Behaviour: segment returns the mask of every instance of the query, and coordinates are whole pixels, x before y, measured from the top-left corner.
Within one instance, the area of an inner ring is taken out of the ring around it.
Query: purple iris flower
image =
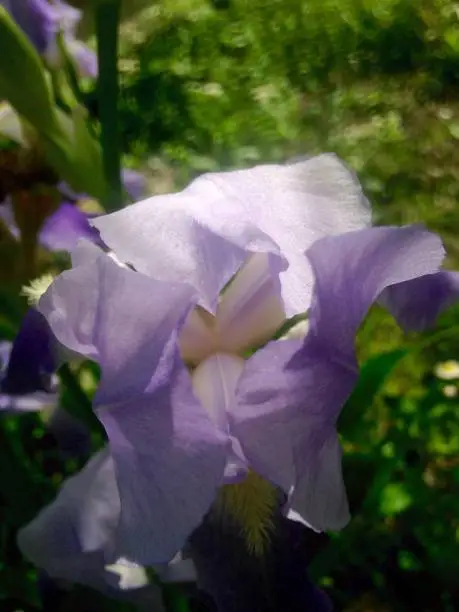
[[[40,243],[50,250],[61,250],[72,251],[81,237],[100,245],[99,231],[91,225],[90,221],[93,216],[85,213],[73,203],[85,198],[85,194],[76,194],[63,183],[60,187],[63,194],[64,200],[56,211],[46,219],[40,232]],[[144,176],[138,172],[128,169],[122,169],[122,176],[123,186],[131,200],[139,200],[145,194],[146,182]]]
[[[56,38],[58,33],[62,31],[68,51],[75,61],[79,71],[82,75],[95,78],[98,72],[97,56],[76,38],[76,31],[82,15],[81,11],[60,0],[54,0],[50,3],[46,0],[0,0],[0,4],[4,6],[27,35],[37,50],[51,65],[60,63],[58,46]]]
[[[94,242],[100,245],[100,238],[98,230],[89,223],[93,216],[84,212],[75,204],[86,197],[84,194],[77,194],[64,184],[60,184],[59,189],[62,194],[63,201],[54,213],[47,217],[40,231],[39,240],[40,244],[51,251],[72,251],[81,237]],[[129,197],[133,200],[137,200],[145,194],[146,182],[142,174],[129,169],[123,169],[122,174],[123,185]],[[7,225],[15,236],[19,236],[19,231],[15,223],[12,207],[7,198],[0,208],[0,217]]]
[[[5,341],[0,343],[0,411],[10,413],[35,411],[54,406],[57,400],[56,386],[54,376],[56,365],[53,347],[55,340],[51,334],[45,318],[35,309],[30,309],[25,316],[20,330],[13,344]]]
[[[359,375],[354,348],[355,332],[371,304],[381,298],[403,323],[431,324],[436,314],[457,297],[456,275],[439,271],[444,253],[440,239],[419,226],[372,228],[370,209],[357,181],[334,155],[323,155],[285,166],[269,165],[241,171],[203,175],[178,194],[155,197],[92,221],[113,253],[108,255],[92,244],[81,241],[73,254],[73,268],[57,277],[38,305],[58,340],[69,349],[101,364],[102,377],[93,406],[107,432],[121,509],[114,532],[104,545],[106,559],[127,558],[144,565],[168,562],[203,519],[222,485],[243,478],[249,468],[275,485],[289,498],[285,510],[289,517],[321,530],[342,528],[350,518],[341,469],[341,452],[336,429],[337,418]],[[307,313],[310,331],[301,339],[270,340],[289,318]],[[431,290],[443,278],[444,292]],[[84,535],[83,517],[79,524]]]

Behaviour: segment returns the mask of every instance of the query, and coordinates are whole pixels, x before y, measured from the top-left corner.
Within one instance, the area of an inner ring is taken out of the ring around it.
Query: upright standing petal
[[[101,233],[102,238],[121,260],[131,263],[138,271],[159,279],[189,283],[197,290],[203,306],[214,311],[219,293],[243,264],[251,252],[271,252],[278,255],[278,248],[273,241],[245,218],[239,201],[224,196],[212,181],[201,178],[192,183],[187,189],[178,194],[156,196],[94,220],[93,224]]]
[[[354,345],[355,334],[368,309],[386,287],[437,272],[443,257],[443,248],[438,238],[419,227],[366,229],[320,240],[309,249],[308,256],[315,275],[315,291],[309,319],[309,330],[304,342],[293,340],[271,343],[250,359],[239,382],[238,402],[234,404],[232,434],[237,436],[249,461],[259,473],[282,487],[289,495],[289,507],[316,529],[341,528],[349,518],[340,469],[340,454],[335,427],[338,416],[358,377]]]
[[[188,281],[198,290],[204,306],[214,308],[215,297],[245,261],[250,253],[271,253],[279,255],[289,263],[281,274],[282,295],[288,316],[305,311],[309,307],[313,281],[312,270],[303,252],[321,237],[361,228],[370,224],[370,211],[360,187],[346,168],[334,156],[326,155],[289,165],[265,165],[246,170],[203,175],[178,194],[154,197],[94,221],[104,240],[122,260],[131,262],[138,270],[154,277]]]
[[[231,353],[239,353],[255,348],[271,339],[277,330],[285,320],[285,314],[281,294],[281,289],[279,279],[280,265],[279,258],[274,258],[267,254],[253,254],[241,269],[225,291],[221,299],[217,312],[217,329],[220,340],[220,350],[225,350]]]

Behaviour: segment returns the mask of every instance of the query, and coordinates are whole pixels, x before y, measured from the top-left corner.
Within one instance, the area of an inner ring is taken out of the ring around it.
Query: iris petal
[[[103,377],[93,400],[96,412],[107,431],[121,499],[121,518],[117,533],[116,556],[130,558],[144,565],[170,561],[208,510],[223,479],[229,443],[228,437],[219,432],[193,393],[190,376],[179,354],[177,339],[182,322],[194,304],[193,290],[189,285],[156,281],[119,264],[92,244],[79,244],[76,255],[77,266],[58,277],[41,299],[39,305],[59,341],[69,349],[100,362]]]
[[[287,316],[303,312],[309,307],[313,282],[313,273],[303,252],[319,238],[367,226],[370,222],[369,207],[356,180],[335,156],[325,155],[285,166],[275,165],[260,166],[247,170],[203,175],[194,181],[181,193],[154,197],[94,221],[104,240],[122,260],[131,262],[138,270],[155,277],[190,283],[198,290],[202,305],[214,313],[218,294],[245,262],[251,253],[271,253],[282,259],[281,288]]]
[[[405,282],[436,272],[443,258],[443,250],[440,239],[418,226],[398,228],[373,228],[324,238],[313,245],[307,253],[316,277],[314,300],[309,314],[310,327],[305,340],[289,340],[271,343],[254,355],[246,365],[237,390],[238,399],[231,414],[232,432],[240,440],[243,451],[254,469],[283,488],[289,495],[289,507],[316,529],[339,528],[347,521],[348,513],[340,465],[340,451],[335,429],[338,416],[358,377],[358,371],[354,348],[355,334],[368,309],[386,287]]]

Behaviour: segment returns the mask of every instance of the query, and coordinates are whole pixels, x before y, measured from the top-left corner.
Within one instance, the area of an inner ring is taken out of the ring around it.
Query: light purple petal
[[[40,232],[40,241],[42,245],[51,250],[59,250],[72,251],[81,237],[96,242],[100,242],[99,232],[89,224],[89,220],[88,216],[72,204],[64,202],[60,206],[52,215],[47,218]]]
[[[238,396],[232,415],[232,433],[240,440],[243,451],[254,469],[280,486],[290,495],[289,506],[316,529],[341,528],[348,516],[339,464],[339,449],[336,438],[335,427],[338,416],[358,377],[354,346],[355,333],[370,306],[387,286],[436,272],[443,257],[443,249],[439,238],[418,227],[373,228],[322,239],[307,252],[316,277],[315,292],[309,319],[310,326],[306,341],[290,340],[271,343],[252,357],[247,364],[239,383]]]
[[[55,500],[41,511],[35,519],[21,530],[18,535],[18,544],[24,555],[38,567],[54,578],[85,584],[97,589],[110,596],[121,598],[138,603],[149,603],[152,607],[147,609],[161,610],[161,597],[156,586],[150,586],[132,591],[120,591],[117,584],[118,580],[112,572],[106,570],[107,561],[111,556],[113,548],[112,543],[119,519],[120,506],[114,471],[113,462],[108,452],[105,450],[95,455],[80,472],[65,482]]]
[[[204,306],[214,308],[215,297],[242,264],[250,252],[268,252],[283,255],[290,265],[281,275],[282,294],[288,316],[306,310],[309,305],[313,281],[313,274],[303,252],[320,237],[364,227],[370,223],[369,208],[358,184],[344,166],[332,155],[325,155],[294,164],[261,166],[248,170],[203,175],[178,194],[154,197],[94,221],[104,240],[123,261],[129,261],[139,270],[152,276],[190,282],[199,292]]]
[[[58,277],[41,300],[39,306],[60,342],[72,350],[98,361],[102,369],[102,379],[94,401],[99,416],[108,434],[114,460],[122,507],[117,546],[117,556],[130,558],[142,564],[169,561],[180,548],[207,511],[223,478],[227,453],[228,438],[220,434],[201,405],[193,394],[189,375],[178,353],[177,338],[178,330],[193,302],[193,291],[188,285],[157,281],[118,265],[105,253],[97,253],[94,246],[82,244],[77,248],[78,266]]]
[[[341,479],[340,467],[336,462],[336,453],[326,452],[329,448],[334,452],[335,422],[337,414],[351,392],[357,378],[357,370],[332,361],[311,343],[302,344],[301,340],[285,340],[271,343],[252,357],[247,364],[239,385],[237,406],[232,415],[232,432],[239,440],[249,463],[254,470],[282,488],[286,493],[293,492],[289,505],[305,520],[317,530],[341,528],[348,520],[347,506],[343,499],[343,485],[335,486]],[[332,488],[320,479],[322,475],[335,484]]]
[[[76,33],[76,29],[82,17],[82,11],[61,0],[53,0],[52,7],[59,23],[59,25],[66,34],[74,35]]]
[[[459,273],[443,270],[437,273],[424,276],[385,289],[380,298],[380,303],[388,308],[401,327],[408,331],[420,331],[433,325],[440,314],[459,300]]]
[[[407,226],[403,227],[378,227],[345,234],[341,236],[325,238],[311,247],[307,253],[315,272],[315,301],[310,317],[310,333],[316,336],[318,341],[334,355],[348,355],[352,353],[355,333],[370,307],[386,287],[437,272],[443,260],[444,252],[440,238],[419,226]]]
[[[79,74],[86,77],[95,78],[98,76],[98,62],[96,53],[90,49],[85,44],[80,41],[66,37],[65,41],[69,52],[76,64]]]
[[[279,252],[274,242],[244,218],[244,210],[237,198],[227,198],[212,181],[204,177],[195,181],[185,190],[178,194],[157,196],[127,207],[118,212],[95,219],[93,223],[101,232],[104,242],[113,249],[120,260],[130,263],[139,271],[158,279],[188,283],[196,289],[204,306],[214,311],[219,293],[245,261],[250,252]]]
[[[22,552],[36,565],[54,577],[59,577],[75,582],[93,581],[113,552],[113,537],[119,518],[120,505],[114,472],[113,462],[109,453],[105,450],[94,456],[79,473],[65,482],[54,502],[44,508],[33,521],[20,532],[18,541]]]
[[[218,488],[222,484],[228,451],[228,437],[219,435],[202,407],[193,395],[189,376],[184,368],[175,346],[171,345],[172,355],[166,355],[157,369],[150,387],[144,395],[131,401],[105,407],[98,413],[110,438],[110,446],[114,457],[122,504],[122,512],[117,544],[117,553],[147,565],[169,561],[184,544],[187,538],[200,523],[214,499]]]

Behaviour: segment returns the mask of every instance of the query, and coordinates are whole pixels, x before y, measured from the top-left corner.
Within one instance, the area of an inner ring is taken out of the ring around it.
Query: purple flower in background
[[[76,194],[63,183],[60,187],[64,200],[56,211],[46,219],[40,232],[40,243],[50,250],[63,250],[72,251],[81,237],[100,245],[99,231],[90,224],[91,218],[95,216],[84,213],[76,204],[80,200],[84,200],[85,194]],[[122,169],[122,176],[123,186],[131,200],[137,200],[145,194],[146,182],[144,176],[138,172],[128,169]]]
[[[91,218],[95,216],[83,212],[78,206],[78,201],[86,199],[84,194],[76,194],[64,184],[60,184],[59,189],[62,194],[62,202],[55,212],[45,219],[39,235],[39,244],[52,251],[72,251],[81,237],[94,242],[100,244],[99,231],[90,224]],[[122,172],[123,185],[129,197],[133,200],[139,199],[145,193],[146,181],[142,174],[125,168]],[[19,230],[15,224],[13,210],[8,198],[0,207],[0,217],[6,224],[15,236],[19,237]]]
[[[0,343],[0,411],[10,413],[35,411],[54,406],[57,402],[56,383],[54,376],[56,365],[53,346],[55,341],[43,316],[36,309],[30,309],[24,318],[20,330],[13,343],[4,341]]]
[[[67,49],[75,61],[79,71],[82,75],[95,78],[98,71],[96,54],[91,51],[80,41],[76,37],[76,31],[82,15],[81,11],[60,0],[54,0],[50,3],[46,0],[0,0],[0,4],[4,6],[27,35],[38,51],[52,65],[59,65],[61,61],[57,41],[58,32],[62,32]]]
[[[155,197],[92,221],[113,253],[108,255],[90,243],[80,243],[72,255],[73,268],[57,278],[38,304],[59,342],[73,351],[101,363],[102,377],[93,405],[107,432],[121,509],[117,526],[104,545],[106,559],[128,558],[145,565],[169,561],[201,522],[222,485],[243,478],[250,468],[285,492],[289,516],[319,530],[341,528],[350,517],[342,478],[336,420],[359,375],[353,347],[356,330],[370,305],[389,287],[391,309],[397,314],[402,298],[405,319],[415,312],[425,324],[455,297],[454,283],[427,304],[422,299],[437,275],[444,254],[440,240],[420,227],[370,228],[370,210],[358,183],[334,155],[325,155],[284,166],[260,166],[250,170],[203,175],[178,194]],[[269,341],[290,317],[308,314],[310,327],[305,339]],[[410,299],[402,287],[419,279],[426,281]],[[84,533],[84,517],[79,524]]]

